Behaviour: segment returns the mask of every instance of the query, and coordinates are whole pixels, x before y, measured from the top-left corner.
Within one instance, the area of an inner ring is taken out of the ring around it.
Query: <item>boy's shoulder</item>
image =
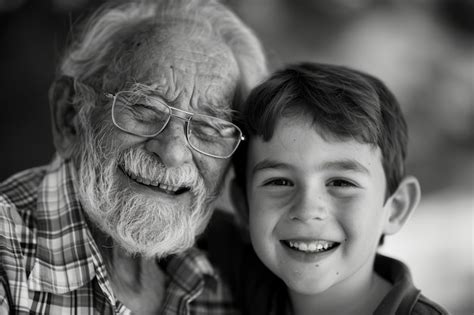
[[[376,257],[374,269],[380,276],[392,284],[392,288],[379,305],[374,314],[378,315],[387,314],[399,314],[422,315],[444,315],[450,313],[442,307],[421,294],[421,291],[414,286],[409,268],[402,262],[396,259],[378,254]]]
[[[448,311],[438,304],[432,301],[426,297],[424,295],[420,294],[411,312],[412,315],[448,315],[449,313]]]

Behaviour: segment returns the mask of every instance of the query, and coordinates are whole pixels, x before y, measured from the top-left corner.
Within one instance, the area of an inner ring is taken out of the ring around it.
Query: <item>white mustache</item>
[[[123,152],[122,152],[118,160],[118,165],[124,169],[124,171],[129,172],[144,179],[150,180],[150,182],[155,181],[164,184],[176,187],[188,187],[192,190],[202,185],[202,183],[198,172],[196,168],[188,164],[178,167],[166,167],[155,158],[151,157],[150,154],[135,148],[131,148]]]

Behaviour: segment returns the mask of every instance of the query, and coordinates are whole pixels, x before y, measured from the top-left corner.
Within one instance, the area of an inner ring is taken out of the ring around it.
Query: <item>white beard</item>
[[[205,228],[212,214],[210,204],[216,197],[216,193],[208,192],[196,167],[188,165],[177,168],[166,168],[153,157],[142,149],[132,148],[120,152],[107,140],[113,138],[111,131],[113,127],[108,126],[98,131],[95,136],[90,128],[85,128],[82,141],[83,145],[77,155],[78,159],[78,185],[80,198],[85,211],[94,224],[105,233],[111,236],[114,242],[131,254],[139,254],[149,258],[153,257],[158,258],[181,252],[193,246],[195,239]],[[145,195],[138,194],[127,187],[119,186],[119,165],[125,169],[141,176],[174,186],[186,186],[192,189],[187,193],[192,195],[192,203],[188,206],[178,206],[177,203],[161,202],[156,198],[151,198]]]

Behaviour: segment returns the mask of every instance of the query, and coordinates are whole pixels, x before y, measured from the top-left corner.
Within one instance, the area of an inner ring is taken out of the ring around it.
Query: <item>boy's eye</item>
[[[282,178],[275,178],[277,179],[272,179],[264,183],[264,186],[293,186],[293,183],[289,180]]]
[[[332,180],[327,184],[328,186],[339,187],[357,187],[355,184],[349,181],[341,179],[335,179],[333,180]]]

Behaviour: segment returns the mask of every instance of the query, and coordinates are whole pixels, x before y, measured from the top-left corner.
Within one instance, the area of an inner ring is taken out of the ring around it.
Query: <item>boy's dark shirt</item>
[[[420,290],[415,287],[412,281],[411,275],[408,267],[400,261],[389,257],[378,254],[376,257],[374,269],[381,276],[392,284],[392,288],[379,305],[373,315],[394,314],[398,315],[407,314],[414,314],[418,315],[431,314],[449,314],[444,308],[422,295]]]
[[[209,258],[214,265],[221,269],[221,273],[231,285],[235,299],[243,314],[250,315],[287,315],[291,314],[291,310],[285,284],[262,264],[254,252],[245,232],[237,226],[231,214],[216,211],[210,224],[200,244],[209,250]],[[377,315],[442,315],[449,314],[444,308],[422,295],[420,291],[413,284],[408,267],[398,260],[377,254],[374,268],[377,273],[392,284],[392,288],[372,314]]]

